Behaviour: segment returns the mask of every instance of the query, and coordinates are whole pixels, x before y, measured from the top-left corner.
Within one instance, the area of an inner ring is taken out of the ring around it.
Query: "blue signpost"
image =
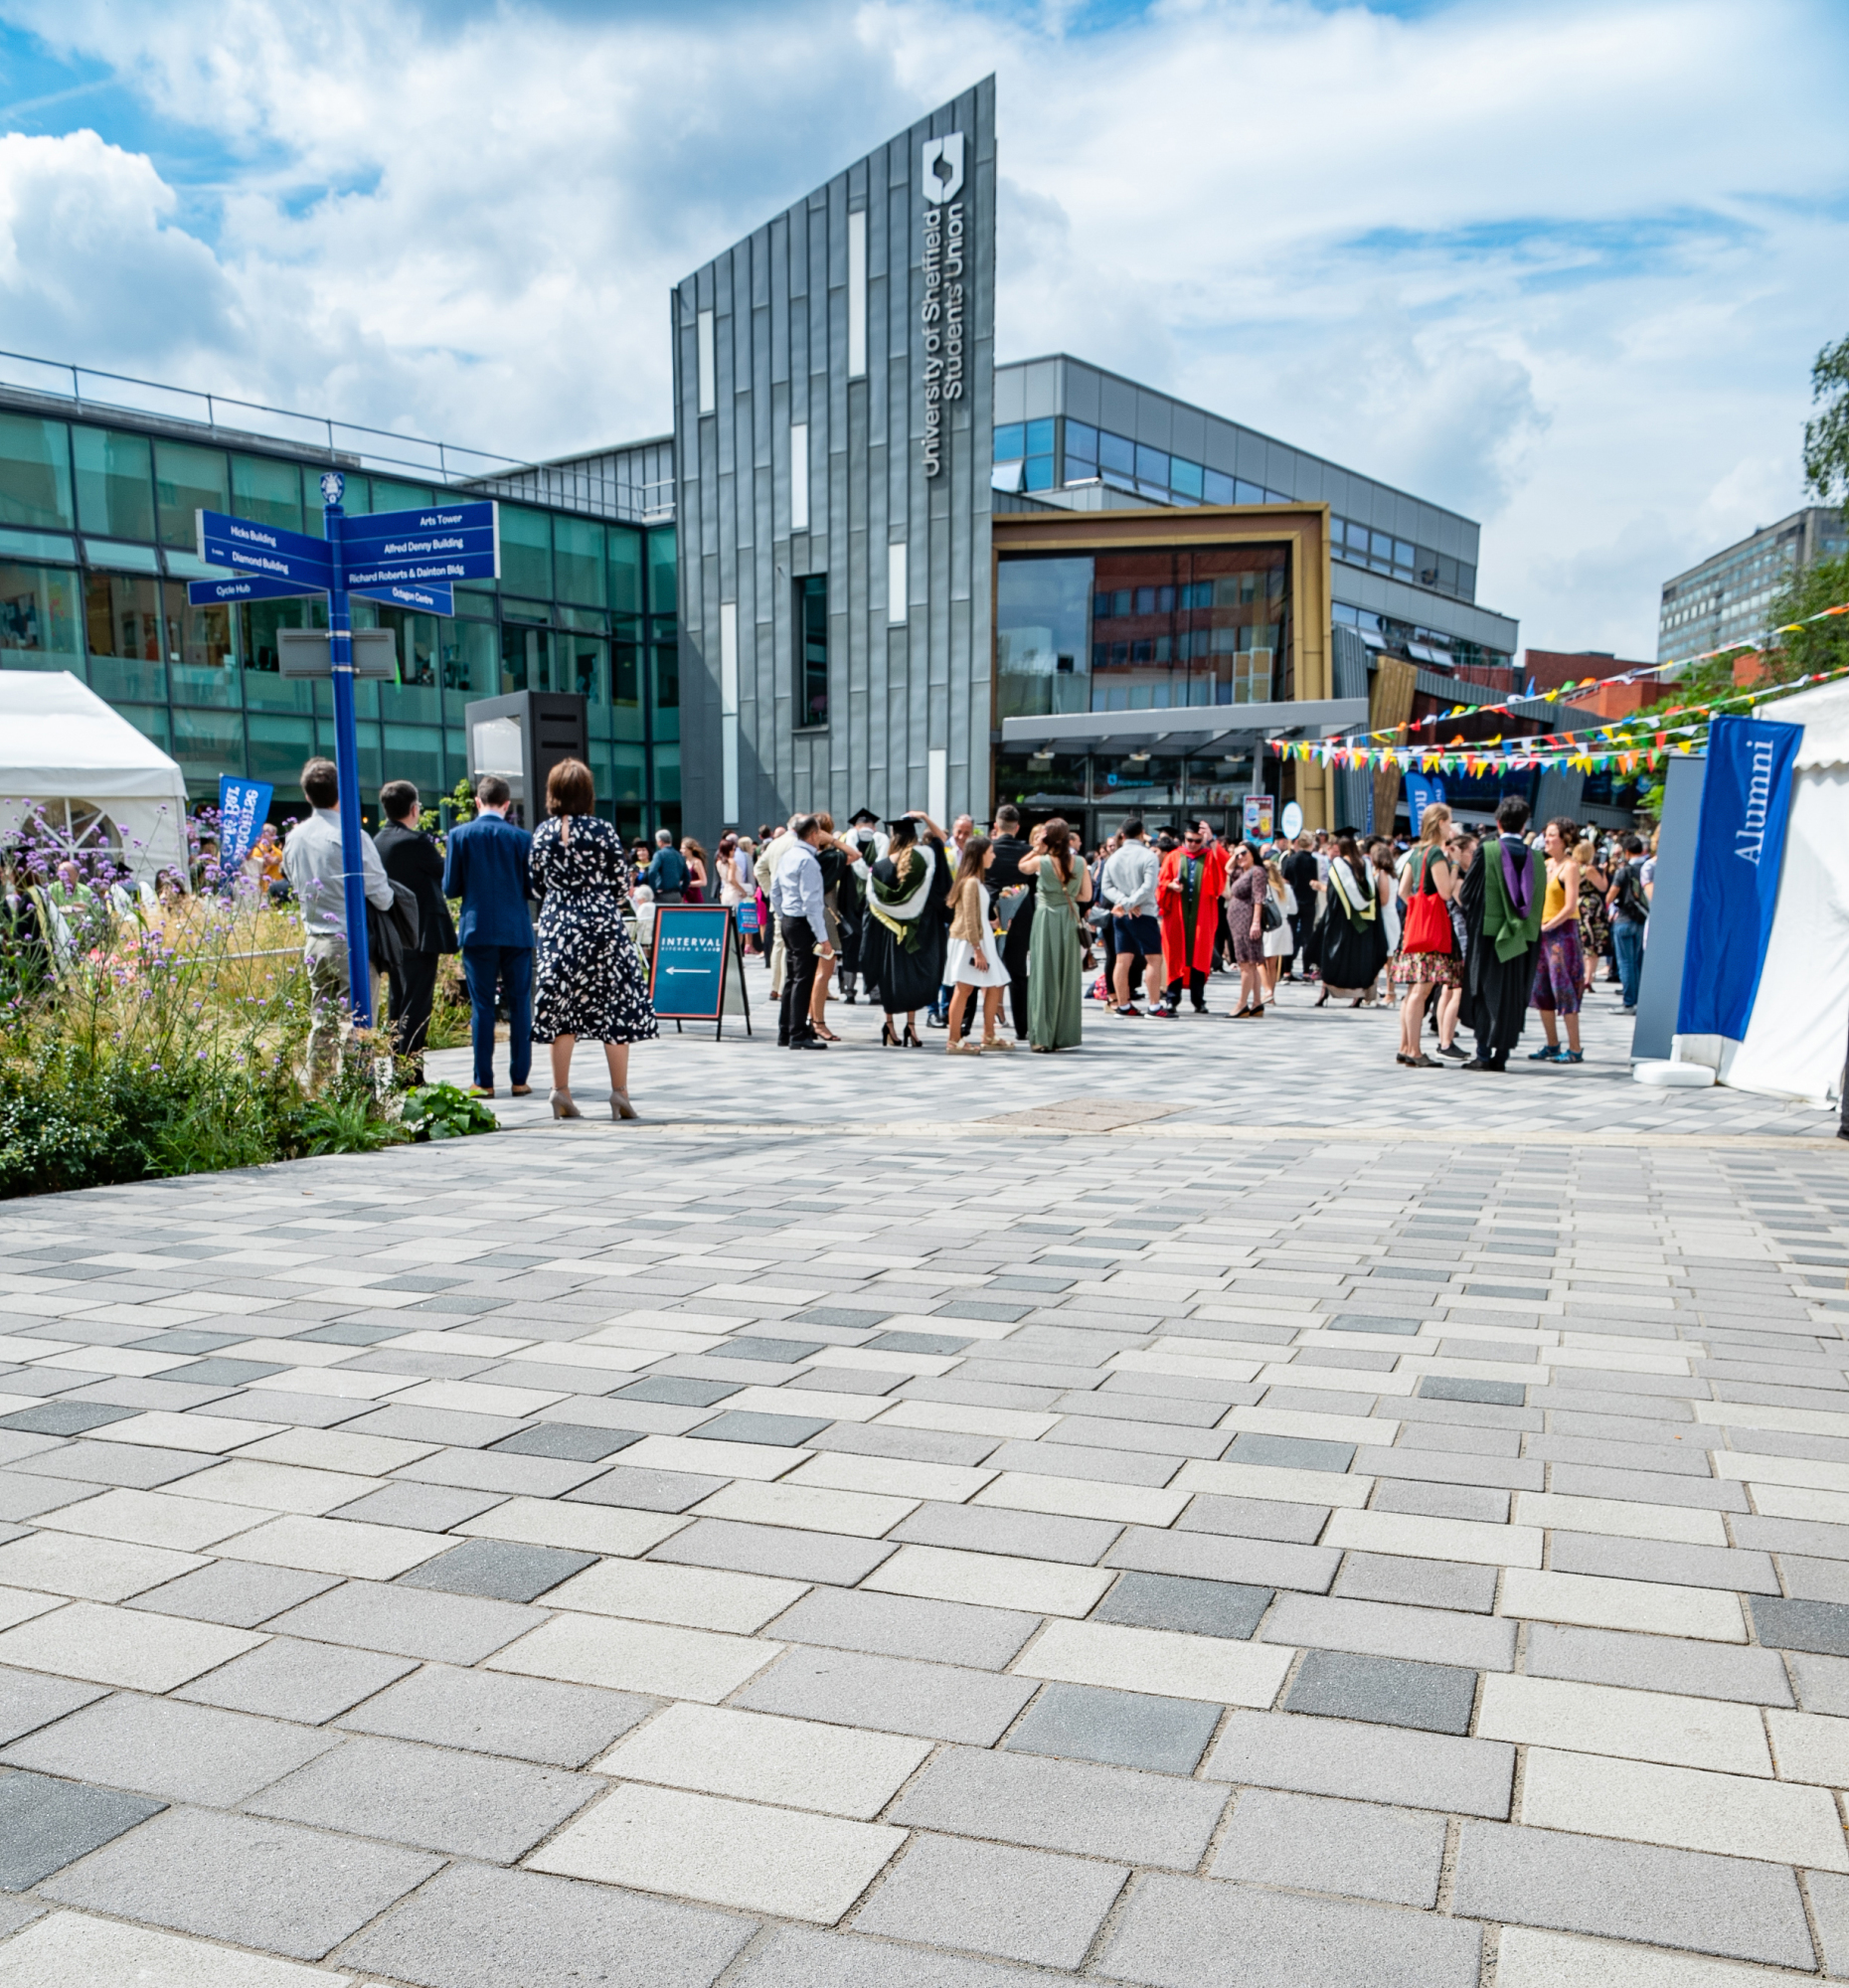
[[[453,613],[453,581],[499,578],[498,505],[490,500],[347,518],[343,508],[345,476],[330,468],[319,479],[325,507],[323,539],[202,509],[197,512],[198,556],[209,565],[230,569],[232,578],[189,581],[189,602],[198,605],[325,594],[328,600],[330,658],[340,804],[344,903],[348,939],[350,1010],[358,1025],[371,1027],[372,1012],[363,865],[350,595],[445,617]]]

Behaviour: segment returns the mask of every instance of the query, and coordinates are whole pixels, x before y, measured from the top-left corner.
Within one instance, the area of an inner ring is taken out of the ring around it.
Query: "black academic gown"
[[[1460,1022],[1475,1036],[1480,1061],[1504,1061],[1522,1036],[1539,946],[1530,945],[1505,962],[1483,935],[1486,864],[1499,861],[1506,845],[1518,871],[1537,862],[1534,854],[1518,836],[1485,839],[1459,886],[1458,898],[1468,934]],[[1545,892],[1545,878],[1536,870],[1532,889]]]

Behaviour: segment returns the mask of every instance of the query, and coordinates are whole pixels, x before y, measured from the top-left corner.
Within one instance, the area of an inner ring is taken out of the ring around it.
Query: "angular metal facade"
[[[987,812],[991,714],[990,459],[992,442],[995,229],[994,82],[991,77],[896,136],[685,279],[672,293],[685,825],[700,836],[826,806],[842,824],[852,809]],[[799,691],[798,582],[827,575],[827,723],[807,726]]]

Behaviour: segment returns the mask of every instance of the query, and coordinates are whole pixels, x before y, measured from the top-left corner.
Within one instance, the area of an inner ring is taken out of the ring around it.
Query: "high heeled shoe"
[[[1320,1008],[1326,1006],[1328,1001],[1328,990],[1324,986],[1316,1002],[1311,1005],[1316,1008]]]
[[[613,1090],[610,1099],[612,1120],[636,1120],[639,1116],[625,1091]]]
[[[569,1091],[554,1088],[550,1093],[549,1099],[553,1116],[557,1119],[573,1119],[582,1118],[583,1114],[576,1105]]]
[[[914,1025],[908,1021],[904,1033],[904,1047],[922,1050],[924,1046],[917,1034]]]
[[[882,1024],[881,1039],[881,1047],[900,1047],[900,1041],[889,1020]]]

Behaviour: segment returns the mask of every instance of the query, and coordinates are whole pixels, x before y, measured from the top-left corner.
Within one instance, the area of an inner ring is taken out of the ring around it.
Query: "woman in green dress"
[[[1035,879],[1036,907],[1028,959],[1029,1046],[1044,1054],[1079,1045],[1082,1039],[1083,984],[1080,907],[1091,902],[1091,873],[1074,851],[1071,828],[1057,817],[1035,828],[1030,838],[1030,854],[1019,860],[1019,872]]]

